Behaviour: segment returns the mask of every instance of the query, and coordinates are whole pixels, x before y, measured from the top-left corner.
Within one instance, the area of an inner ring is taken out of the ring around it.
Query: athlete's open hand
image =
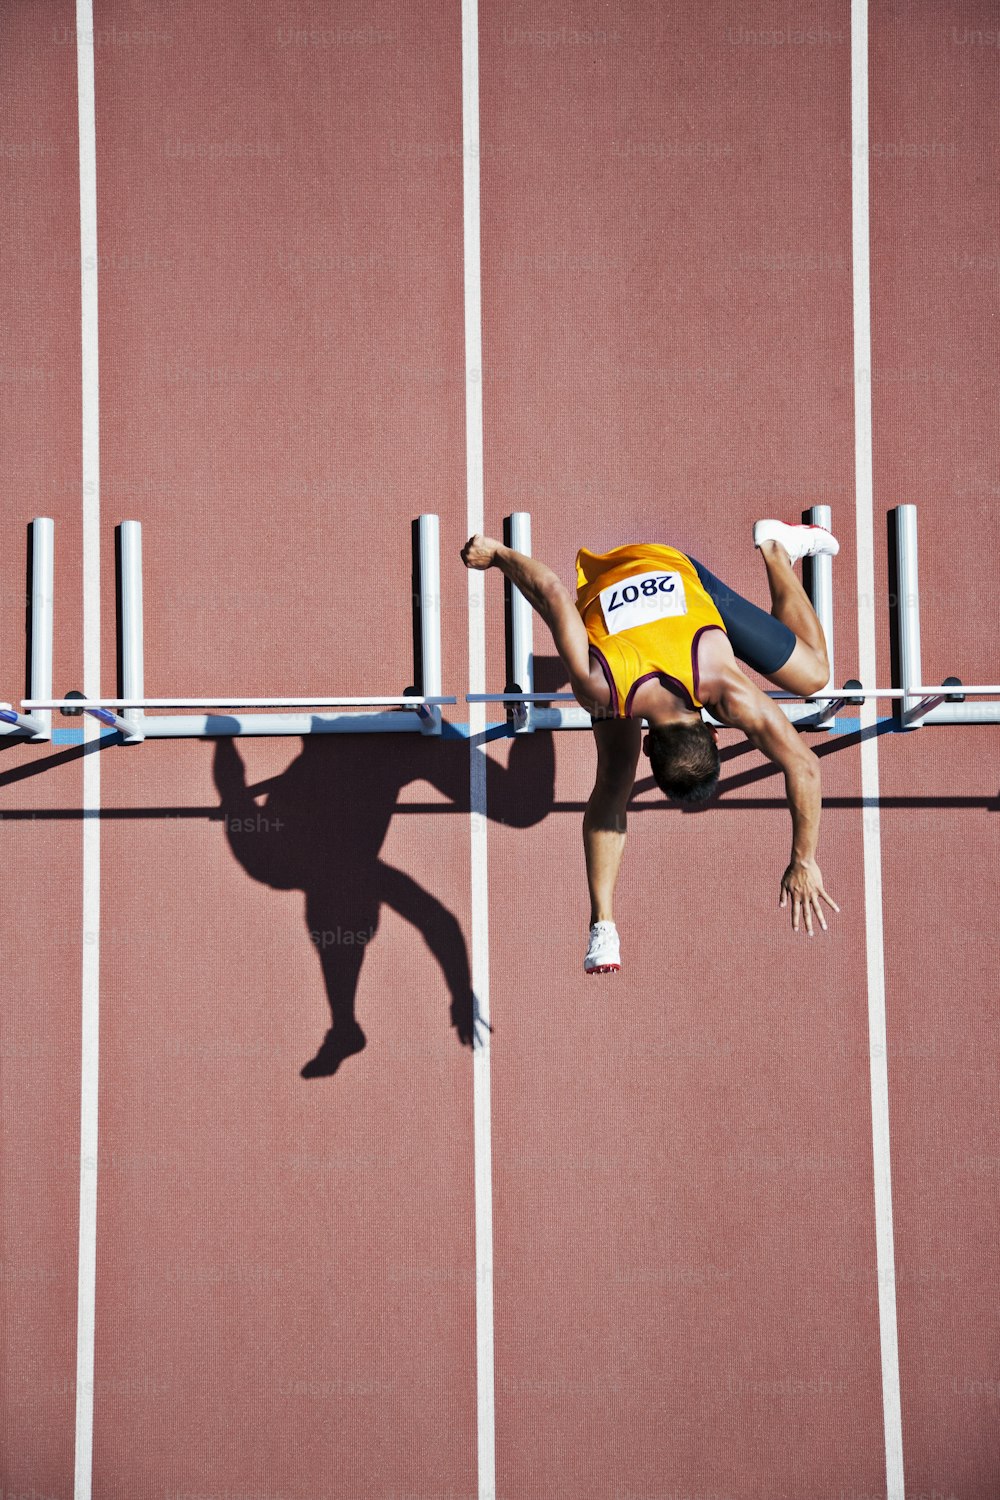
[[[815,860],[793,860],[784,873],[781,883],[780,906],[785,907],[790,896],[792,903],[792,930],[798,932],[800,924],[800,914],[804,912],[806,929],[810,937],[814,936],[813,925],[813,909],[823,930],[828,930],[820,900],[825,900],[831,908],[839,913],[840,909],[824,889],[821,872]]]
[[[461,557],[467,568],[485,570],[492,566],[496,552],[500,544],[492,538],[475,533],[467,542],[461,551]]]

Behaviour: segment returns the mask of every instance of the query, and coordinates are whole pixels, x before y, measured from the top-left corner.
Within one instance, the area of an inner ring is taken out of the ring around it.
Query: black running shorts
[[[735,655],[761,675],[770,676],[781,668],[792,654],[796,641],[795,635],[789,627],[725,585],[701,563],[687,553],[703,586],[719,610]]]

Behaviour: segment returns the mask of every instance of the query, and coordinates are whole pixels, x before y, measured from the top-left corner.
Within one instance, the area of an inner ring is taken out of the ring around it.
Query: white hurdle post
[[[121,521],[119,528],[122,696],[127,699],[142,699],[144,695],[144,651],[141,523],[135,520]],[[129,726],[126,743],[138,743],[144,739],[144,709],[124,709],[122,717]]]
[[[895,508],[894,517],[897,564],[897,640],[899,660],[900,686],[905,692],[899,704],[899,728],[908,729],[920,727],[923,717],[920,711],[921,699],[907,690],[922,683],[917,529],[917,507],[913,504],[901,504]]]
[[[533,610],[526,598],[514,584],[509,583],[509,604],[510,690],[529,694],[533,693]],[[509,547],[525,555],[531,556],[531,520],[529,512],[512,512],[506,526]],[[511,716],[515,733],[533,732],[535,710],[530,702],[513,704]]]
[[[821,691],[827,692],[833,689],[835,673],[834,664],[833,558],[828,554],[820,554],[811,558],[812,603],[823,630],[826,642],[829,668],[829,678]],[[808,523],[832,531],[831,507],[827,505],[814,505],[808,509]],[[835,705],[829,702],[824,713],[818,718],[813,728],[831,730],[835,729],[836,713]]]
[[[30,697],[45,698],[52,697],[54,580],[54,520],[46,517],[35,517],[32,521],[32,566],[30,616]],[[30,736],[33,742],[51,741],[52,711],[38,711],[31,716],[41,724]]]
[[[422,697],[442,697],[441,613],[439,516],[429,513],[418,516],[419,616],[421,676],[419,692]],[[442,731],[442,713],[439,705],[422,705],[417,708],[421,731],[428,735],[440,735]]]
[[[31,570],[28,618],[29,682],[29,698],[52,698],[54,547],[54,521],[50,518],[36,517],[32,519],[30,547]],[[0,704],[0,736],[25,734],[29,743],[51,742],[52,710],[34,709],[28,713],[20,711],[11,704]]]

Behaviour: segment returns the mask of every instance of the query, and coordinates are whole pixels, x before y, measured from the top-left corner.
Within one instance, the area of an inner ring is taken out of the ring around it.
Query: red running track
[[[478,1492],[472,1067],[465,1032],[471,951],[469,754],[465,740],[161,742],[101,752],[101,1024],[93,1495],[455,1500]],[[775,907],[790,829],[779,774],[731,733],[719,807],[685,818],[638,780],[618,906],[626,968],[609,984],[582,978],[586,909],[579,826],[594,764],[588,734],[491,743],[488,806],[497,1494],[508,1500],[866,1500],[886,1493],[875,1239],[860,758],[855,737],[809,736],[824,758],[822,869],[843,913],[812,944]],[[113,522],[132,515],[145,525],[147,692],[399,692],[411,679],[409,519],[440,513],[445,690],[466,691],[468,663],[462,214],[462,49],[458,7],[207,6],[96,3],[102,576],[113,578]],[[497,7],[483,0],[479,13],[486,526],[528,508],[537,552],[571,580],[574,551],[648,536],[689,549],[750,598],[767,598],[749,533],[754,518],[830,503],[843,546],[835,568],[837,677],[857,664],[849,7],[827,0],[803,18],[782,5],[753,20],[737,4]],[[992,1500],[998,1491],[995,729],[936,729],[878,738],[899,1391],[907,1499]],[[886,586],[885,513],[902,500],[920,505],[925,673],[992,681],[996,504],[996,277],[992,6],[946,2],[870,7],[875,580]],[[2,1065],[2,1494],[73,1495],[80,1099],[81,746],[4,747],[0,775],[7,880]],[[73,7],[15,5],[3,21],[4,169],[17,214],[2,236],[7,577],[21,577],[25,520],[41,512],[57,519],[56,690],[81,683],[80,270]],[[366,1047],[325,1081],[298,1076],[355,987]],[[487,577],[487,686],[503,689],[501,588]],[[1,612],[7,694],[18,697],[23,652],[18,598]],[[103,691],[115,688],[110,592],[102,637]],[[878,680],[889,678],[887,612],[879,598]],[[539,629],[539,682],[557,681]]]

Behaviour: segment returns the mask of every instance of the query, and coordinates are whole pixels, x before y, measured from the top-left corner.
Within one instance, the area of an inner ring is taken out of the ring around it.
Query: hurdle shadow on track
[[[330,1077],[346,1058],[362,1050],[366,1040],[355,1013],[356,993],[366,950],[377,931],[383,906],[388,905],[420,932],[440,967],[451,997],[450,1020],[462,1045],[475,1046],[483,1026],[473,988],[466,940],[455,914],[411,876],[379,857],[402,787],[424,779],[449,799],[439,810],[469,813],[469,747],[465,739],[353,735],[319,735],[303,739],[301,753],[283,773],[255,786],[247,786],[242,758],[233,739],[217,740],[212,767],[229,846],[248,876],[276,890],[304,890],[308,936],[318,953],[333,1021],[316,1056],[301,1069],[303,1078]],[[554,748],[551,735],[522,737],[512,744],[507,768],[487,755],[487,806],[492,820],[525,828],[544,819],[554,801]]]

